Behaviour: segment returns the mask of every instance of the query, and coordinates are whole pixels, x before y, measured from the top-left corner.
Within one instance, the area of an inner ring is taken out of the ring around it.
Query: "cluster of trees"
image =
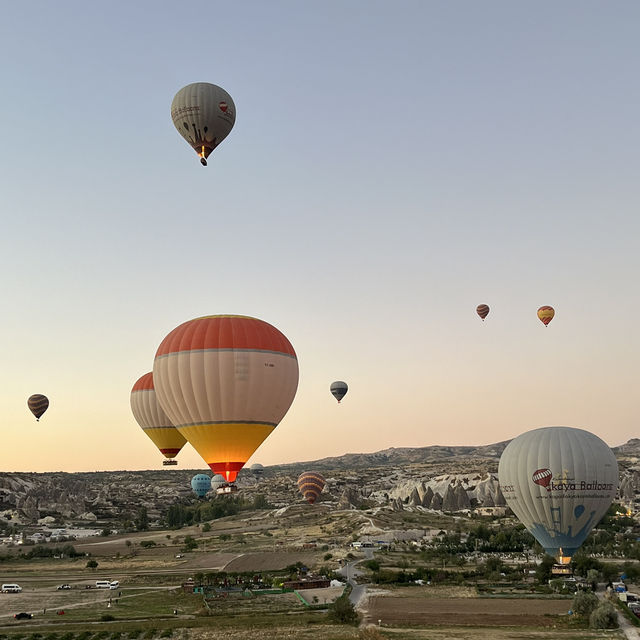
[[[572,606],[572,610],[574,614],[582,618],[588,619],[590,628],[601,629],[618,628],[616,611],[612,603],[607,600],[602,601],[597,597],[595,593],[587,591],[578,591],[573,599]]]
[[[436,537],[428,548],[423,551],[424,559],[443,558],[453,558],[476,551],[484,553],[504,553],[513,552],[520,553],[535,547],[537,543],[531,534],[520,524],[509,527],[491,528],[484,524],[480,524],[470,530],[464,541],[460,532],[447,533],[443,532]]]
[[[74,558],[84,555],[84,554],[76,552],[75,548],[69,544],[53,547],[48,547],[40,545],[36,545],[27,552],[19,555],[22,559],[45,558],[59,557],[64,558]]]
[[[265,497],[259,494],[255,496],[253,500],[248,500],[241,496],[230,496],[216,497],[206,501],[199,501],[195,504],[175,503],[170,506],[164,519],[166,526],[175,529],[236,514],[244,510],[270,508],[269,504]]]

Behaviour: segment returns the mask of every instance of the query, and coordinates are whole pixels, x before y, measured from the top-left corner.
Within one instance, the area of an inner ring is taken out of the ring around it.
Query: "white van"
[[[109,580],[97,580],[95,583],[95,587],[98,588],[110,588],[110,584],[111,584]]]
[[[22,592],[22,588],[18,584],[14,583],[8,583],[6,584],[2,584],[1,589],[2,593],[18,593]]]
[[[111,590],[115,590],[118,589],[120,584],[119,581],[115,580],[109,583],[109,587]]]

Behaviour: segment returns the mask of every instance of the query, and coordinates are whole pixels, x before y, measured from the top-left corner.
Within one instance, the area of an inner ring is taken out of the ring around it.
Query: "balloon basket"
[[[225,495],[239,492],[238,491],[238,486],[233,483],[225,484],[221,486],[216,489],[216,495]]]

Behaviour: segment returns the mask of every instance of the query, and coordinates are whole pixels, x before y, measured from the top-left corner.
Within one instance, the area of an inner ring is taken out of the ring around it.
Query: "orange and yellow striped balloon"
[[[232,315],[217,315],[199,318],[183,323],[167,335],[158,348],[153,367],[154,383],[160,404],[170,419],[216,474],[221,474],[229,482],[233,482],[242,467],[264,440],[268,437],[285,415],[294,399],[298,383],[298,364],[295,352],[290,342],[278,329],[263,321],[252,317]]]
[[[132,389],[130,397],[131,409],[136,420],[142,429],[166,458],[171,459],[175,457],[186,443],[186,439],[181,435],[161,408],[157,400],[151,371],[138,379]]]
[[[555,314],[555,310],[550,306],[541,306],[537,312],[538,318],[547,326],[553,318]]]
[[[324,488],[325,484],[325,479],[319,472],[304,472],[298,477],[297,484],[300,492],[310,504],[314,504]]]

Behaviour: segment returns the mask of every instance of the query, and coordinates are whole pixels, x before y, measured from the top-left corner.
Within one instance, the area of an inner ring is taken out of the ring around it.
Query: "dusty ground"
[[[367,622],[376,622],[381,619],[383,625],[452,625],[491,626],[548,627],[554,624],[553,616],[566,614],[571,605],[571,600],[535,599],[494,599],[472,598],[430,598],[406,596],[401,598],[376,595],[369,598],[367,605]]]
[[[28,588],[22,587],[26,589],[22,593],[10,594],[0,594],[0,618],[12,617],[17,612],[29,612],[42,618],[45,608],[51,615],[55,615],[55,610],[100,603],[104,603],[105,607],[110,597],[114,597],[114,591],[106,589],[74,589],[67,591],[58,591],[54,588]]]
[[[305,600],[308,604],[313,604],[317,603],[320,604],[331,603],[341,596],[344,591],[345,587],[330,587],[322,589],[302,589],[297,591]],[[314,597],[318,599],[314,603]]]

